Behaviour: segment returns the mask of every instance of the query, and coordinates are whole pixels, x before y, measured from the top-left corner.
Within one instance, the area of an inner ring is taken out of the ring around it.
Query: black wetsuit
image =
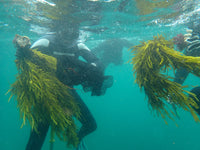
[[[190,56],[199,57],[200,55],[200,34],[196,32],[193,32],[191,37],[187,40],[188,42],[188,44],[186,50],[184,52],[185,55]],[[185,68],[181,68],[176,71],[176,72],[174,81],[178,83],[183,84],[189,73]]]
[[[102,84],[105,78],[101,65],[98,59],[86,48],[86,49],[78,47],[77,44],[72,45],[72,46],[67,48],[63,47],[62,43],[60,43],[54,39],[55,38],[51,36],[44,37],[50,41],[48,48],[40,47],[39,50],[46,54],[51,55],[57,58],[57,76],[61,82],[71,87],[72,87],[71,93],[75,98],[80,107],[80,111],[81,115],[79,119],[82,125],[82,126],[78,133],[79,140],[81,141],[83,137],[84,137],[95,130],[97,126],[96,122],[90,111],[72,86],[81,84],[85,88],[90,88],[93,94],[98,96],[102,94],[101,91]],[[41,150],[43,144],[49,127],[49,123],[47,122],[44,124],[39,124],[38,129],[38,133],[34,130],[31,131],[31,134],[27,145],[26,150]],[[84,60],[80,59],[80,55]]]
[[[188,39],[187,40],[188,44],[186,49],[184,53],[185,55],[190,56],[199,57],[200,55],[200,33],[195,30],[193,30],[192,36]],[[178,69],[175,75],[175,77],[174,81],[180,84],[183,84],[189,74],[189,73],[185,68],[182,68]],[[200,86],[198,87],[193,88],[190,92],[194,93],[195,95],[196,93],[197,98],[200,100]],[[191,95],[188,96],[192,97],[197,103],[199,107],[200,105],[200,101],[198,101]],[[200,108],[194,108],[194,109],[200,116]]]

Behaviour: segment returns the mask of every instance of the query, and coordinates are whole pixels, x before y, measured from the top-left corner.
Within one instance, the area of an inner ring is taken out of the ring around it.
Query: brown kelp
[[[195,112],[193,108],[198,108],[197,104],[192,98],[188,98],[188,93],[193,94],[184,89],[184,86],[172,81],[172,77],[162,74],[172,68],[175,71],[181,67],[186,68],[188,72],[192,73],[195,75],[200,76],[200,57],[196,57],[186,56],[179,52],[173,49],[173,40],[166,40],[162,35],[154,36],[154,39],[146,42],[142,42],[142,43],[132,48],[132,52],[134,55],[131,62],[133,66],[134,73],[136,77],[136,82],[140,88],[144,90],[148,98],[148,102],[153,110],[156,110],[157,114],[162,116],[166,122],[166,116],[173,120],[176,115],[169,106],[169,102],[177,106],[181,107],[185,110],[190,112],[195,120],[195,121],[199,121],[199,119]]]
[[[18,74],[15,82],[11,86],[10,93],[11,91],[11,97],[15,96],[17,101],[17,105],[20,111],[20,115],[23,120],[22,127],[25,123],[27,119],[28,120],[33,130],[37,130],[38,124],[42,123],[47,124],[51,125],[52,133],[56,133],[56,135],[62,140],[67,141],[69,145],[77,146],[78,142],[77,131],[74,121],[73,117],[79,118],[80,113],[79,108],[73,97],[70,92],[70,88],[65,85],[57,79],[56,74],[56,66],[57,62],[54,57],[43,54],[39,51],[30,49],[30,45],[29,38],[16,35],[14,42],[17,48],[16,58],[15,62],[18,70]],[[50,140],[53,141],[53,138]]]
[[[175,0],[161,1],[157,1],[141,0],[136,0],[136,7],[138,8],[140,15],[146,15],[152,13],[156,11],[158,11],[159,8],[166,8],[172,5],[176,2]]]
[[[72,7],[73,1],[71,0],[61,0],[57,1],[57,0],[53,2],[52,5],[49,5],[49,3],[37,3],[37,7],[38,11],[41,11],[41,14],[45,17],[49,19],[55,20],[59,20],[63,17],[62,16],[68,15],[73,12]]]

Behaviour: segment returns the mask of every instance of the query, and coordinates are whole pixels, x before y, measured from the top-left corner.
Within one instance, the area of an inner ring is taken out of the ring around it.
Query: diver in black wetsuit
[[[185,36],[187,45],[184,52],[185,55],[190,56],[199,57],[200,55],[200,23],[198,22],[193,22],[189,27],[190,30],[187,31],[190,32],[186,35]],[[175,77],[174,81],[180,84],[183,84],[189,74],[189,73],[185,68],[182,68],[178,69],[175,75]],[[189,92],[191,92],[195,94],[200,101],[200,86],[194,88]],[[191,97],[197,102],[198,106],[200,106],[200,102],[195,99],[191,94],[190,97]],[[196,109],[197,108],[194,108],[196,112],[200,115],[200,108]]]
[[[186,41],[187,45],[184,52],[185,55],[190,56],[199,57],[200,55],[200,23],[195,25],[194,24],[189,27],[191,29],[187,31],[190,32],[184,36],[186,36]],[[189,74],[187,70],[183,68],[179,68],[181,69],[178,69],[175,75],[175,77],[174,81],[178,83],[183,84],[188,75]]]
[[[112,86],[113,80],[112,76],[104,76],[102,66],[100,62],[92,52],[82,43],[78,43],[77,40],[79,33],[78,27],[76,27],[73,25],[66,28],[62,28],[58,30],[55,33],[49,34],[41,38],[37,41],[31,46],[32,49],[37,48],[43,53],[53,56],[57,59],[57,76],[60,81],[72,88],[71,92],[80,107],[80,111],[81,115],[79,119],[82,125],[82,126],[78,133],[78,137],[81,142],[84,137],[94,131],[97,127],[96,122],[94,118],[89,110],[75,90],[72,86],[81,84],[85,91],[91,91],[91,95],[95,96],[99,96],[105,94],[106,89]],[[36,131],[32,130],[26,149],[27,150],[41,150],[43,144],[49,127],[48,121],[46,124],[40,124],[37,129],[38,133]]]

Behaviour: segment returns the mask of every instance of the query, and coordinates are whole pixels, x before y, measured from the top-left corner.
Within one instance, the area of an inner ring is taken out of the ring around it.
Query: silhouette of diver
[[[190,56],[199,57],[200,55],[200,24],[198,19],[197,21],[193,22],[191,22],[189,26],[189,30],[186,31],[189,33],[184,35],[185,37],[186,46],[184,52],[185,55]],[[187,77],[188,77],[189,73],[185,68],[181,68],[176,71],[174,81],[180,84],[183,84]],[[198,105],[199,107],[200,105],[200,86],[198,87],[193,88],[190,92],[195,93],[197,97],[199,101],[197,101],[192,95],[188,95],[194,99]],[[196,109],[195,107],[194,109],[200,116],[200,108]]]
[[[99,96],[105,94],[107,88],[111,87],[113,83],[113,79],[112,76],[104,76],[103,68],[101,63],[97,57],[93,54],[87,46],[82,43],[78,43],[77,41],[79,34],[79,27],[78,25],[66,23],[64,28],[59,28],[54,32],[43,37],[36,41],[31,47],[33,49],[37,48],[40,51],[45,54],[50,55],[57,58],[57,76],[59,80],[68,86],[72,87],[71,91],[72,95],[75,99],[75,101],[79,104],[81,116],[78,118],[82,125],[81,129],[78,132],[78,136],[80,143],[77,149],[79,150],[82,148],[86,149],[82,141],[85,136],[96,130],[97,126],[96,122],[90,111],[76,91],[73,87],[76,85],[82,85],[85,91],[91,91],[91,96]],[[38,125],[37,132],[34,130],[32,130],[28,143],[25,150],[41,150],[43,144],[47,133],[49,128],[49,122],[45,122],[47,123],[42,123]],[[79,58],[82,57],[82,59]]]
[[[109,64],[120,65],[123,63],[122,56],[123,49],[124,47],[127,48],[131,47],[133,44],[127,40],[125,39],[117,38],[113,38],[115,39],[109,39],[104,41],[97,46],[98,47],[93,48],[92,52],[97,55],[102,62],[104,66],[105,69]]]
[[[200,55],[200,23],[196,24],[193,24],[189,26],[189,30],[187,30],[188,34],[185,34],[185,37],[186,47],[184,51],[184,54],[188,56],[190,56],[199,57]],[[183,84],[189,73],[188,72],[185,68],[181,68],[176,71],[176,72],[174,81],[178,83]]]

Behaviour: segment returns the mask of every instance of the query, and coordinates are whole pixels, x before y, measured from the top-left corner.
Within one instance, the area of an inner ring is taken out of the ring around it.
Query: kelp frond
[[[22,127],[26,122],[28,120],[33,129],[37,131],[38,124],[44,122],[44,123],[48,122],[55,133],[63,140],[68,140],[68,145],[73,144],[71,145],[77,146],[78,142],[78,138],[76,132],[76,128],[73,117],[79,117],[80,113],[78,105],[74,100],[74,99],[70,92],[70,88],[65,85],[57,79],[55,72],[56,72],[56,68],[57,62],[55,58],[44,54],[36,50],[32,50],[28,48],[23,49],[19,47],[17,50],[17,54],[16,64],[19,71],[17,79],[11,86],[10,93],[11,91],[11,97],[15,96],[17,100],[17,105],[20,111],[20,115],[23,120]],[[24,55],[25,52],[30,54],[28,55]]]
[[[134,55],[131,62],[133,65],[134,74],[136,77],[136,82],[139,86],[139,87],[144,89],[145,93],[148,97],[148,102],[152,108],[154,110],[165,119],[167,117],[173,120],[175,115],[167,103],[169,102],[181,107],[185,110],[190,112],[196,121],[199,121],[199,119],[193,108],[198,108],[197,104],[192,98],[188,98],[188,94],[192,94],[196,99],[196,96],[190,92],[185,90],[183,86],[175,82],[171,81],[172,77],[164,75],[162,72],[172,68],[175,70],[179,68],[184,67],[187,71],[192,73],[195,75],[200,76],[200,57],[185,56],[181,53],[173,49],[173,42],[165,40],[164,36],[158,35],[158,37],[154,37],[154,39],[146,42],[143,42],[139,45],[133,47],[132,52]]]
[[[168,7],[172,5],[176,2],[175,0],[161,1],[152,1],[154,2],[147,0],[136,0],[136,7],[138,8],[140,15],[146,15],[154,12],[159,10],[160,8],[164,8]]]
[[[72,11],[72,6],[71,6],[73,2],[72,0],[58,0],[60,1],[55,1],[54,4],[56,5],[50,5],[47,3],[38,3],[37,5],[37,9],[41,11],[46,18],[54,20],[59,20],[63,17],[62,16],[70,14]]]

